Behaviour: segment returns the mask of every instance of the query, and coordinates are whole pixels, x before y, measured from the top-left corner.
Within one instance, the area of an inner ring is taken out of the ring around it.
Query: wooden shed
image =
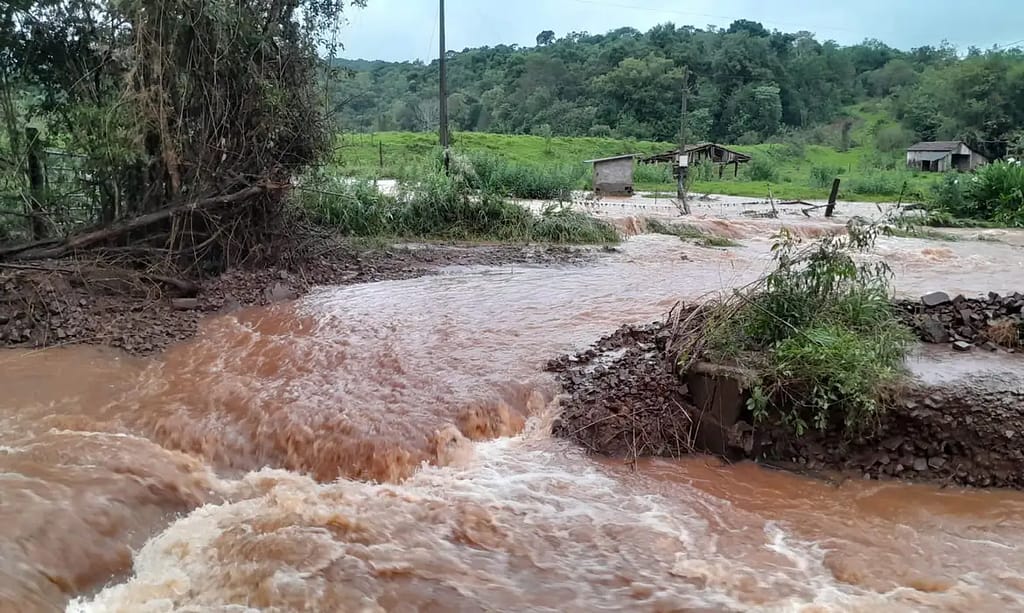
[[[686,146],[687,163],[690,167],[703,162],[708,162],[719,167],[719,176],[722,176],[725,166],[732,164],[734,168],[734,175],[738,173],[738,164],[751,161],[751,156],[715,143],[705,142]],[[673,150],[641,159],[641,163],[649,164],[660,163],[676,163],[679,155],[679,148]]]
[[[634,186],[633,175],[635,154],[617,156],[584,161],[593,165],[593,190],[596,195],[609,196],[631,196],[634,192]]]
[[[988,158],[971,148],[962,141],[938,141],[934,142],[920,142],[907,149],[907,167],[914,169],[930,172],[944,172],[952,170],[963,171],[970,171],[989,162]]]

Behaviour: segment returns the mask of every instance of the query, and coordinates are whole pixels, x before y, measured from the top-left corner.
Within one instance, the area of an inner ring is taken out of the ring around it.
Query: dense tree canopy
[[[548,125],[559,135],[614,134],[618,136],[674,140],[678,133],[683,67],[689,68],[690,110],[687,129],[693,137],[730,141],[769,139],[778,133],[837,120],[846,105],[873,97],[890,101],[888,108],[919,138],[1013,139],[1024,123],[1024,54],[1016,50],[972,51],[962,58],[948,45],[900,51],[873,39],[845,48],[831,41],[817,41],[812,33],[769,31],[756,21],[738,20],[725,29],[701,29],[662,24],[645,33],[626,27],[601,35],[573,32],[558,38],[551,31],[540,32],[534,48],[501,45],[449,53],[454,129],[531,134],[536,126]],[[343,130],[432,129],[436,126],[436,64],[339,61],[355,74],[332,82],[336,114]]]

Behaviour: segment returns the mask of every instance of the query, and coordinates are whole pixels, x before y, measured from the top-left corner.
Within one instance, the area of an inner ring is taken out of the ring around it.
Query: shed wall
[[[595,162],[594,169],[593,186],[595,193],[606,195],[633,195],[633,173],[634,163],[632,157],[623,159]]]

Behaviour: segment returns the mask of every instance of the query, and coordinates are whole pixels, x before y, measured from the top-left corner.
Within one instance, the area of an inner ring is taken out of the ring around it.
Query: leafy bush
[[[679,223],[671,223],[663,222],[657,219],[650,218],[645,220],[647,231],[654,234],[662,234],[672,236],[676,236],[683,239],[698,239],[704,237],[704,232],[691,224]]]
[[[741,145],[755,145],[763,142],[761,135],[753,131],[748,131],[739,136],[736,140],[736,144]]]
[[[830,186],[835,178],[843,172],[843,168],[825,165],[813,165],[810,171],[810,183],[812,187],[821,188],[825,188]]]
[[[916,140],[916,134],[912,131],[900,125],[891,125],[879,128],[875,134],[875,144],[878,150],[884,152],[902,151]]]
[[[753,181],[774,182],[778,181],[778,173],[774,162],[765,156],[754,156],[745,168],[748,178]]]
[[[674,183],[675,179],[672,172],[672,168],[670,164],[638,164],[634,171],[634,179],[637,184],[657,184]]]
[[[870,428],[884,407],[884,389],[903,373],[902,366],[913,337],[899,321],[890,302],[891,270],[884,264],[860,264],[853,254],[870,248],[883,227],[851,220],[846,236],[832,235],[803,248],[795,238],[783,229],[773,247],[775,269],[753,285],[723,302],[707,306],[677,331],[679,367],[688,368],[696,359],[708,359],[721,363],[731,362],[752,366],[758,374],[748,404],[757,422],[782,425],[799,436],[810,428],[842,430],[851,436]]]
[[[619,236],[617,232],[610,224],[588,215],[571,209],[563,205],[553,205],[542,211],[539,217],[534,220],[529,230],[529,239],[540,242],[559,243],[596,244],[618,242]]]
[[[688,177],[691,182],[696,181],[706,182],[715,180],[715,168],[713,163],[705,160],[691,166],[689,172]]]
[[[1024,227],[1024,166],[1012,158],[1007,161],[1000,161],[980,168],[969,178],[962,175],[948,175],[935,188],[932,195],[932,202],[937,208],[937,213],[952,217],[993,221],[1003,225]]]

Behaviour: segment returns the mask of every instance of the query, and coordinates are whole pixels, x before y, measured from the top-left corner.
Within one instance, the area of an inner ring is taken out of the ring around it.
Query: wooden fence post
[[[840,179],[835,177],[825,212],[825,217],[832,217],[833,215],[837,200],[840,184]]]

